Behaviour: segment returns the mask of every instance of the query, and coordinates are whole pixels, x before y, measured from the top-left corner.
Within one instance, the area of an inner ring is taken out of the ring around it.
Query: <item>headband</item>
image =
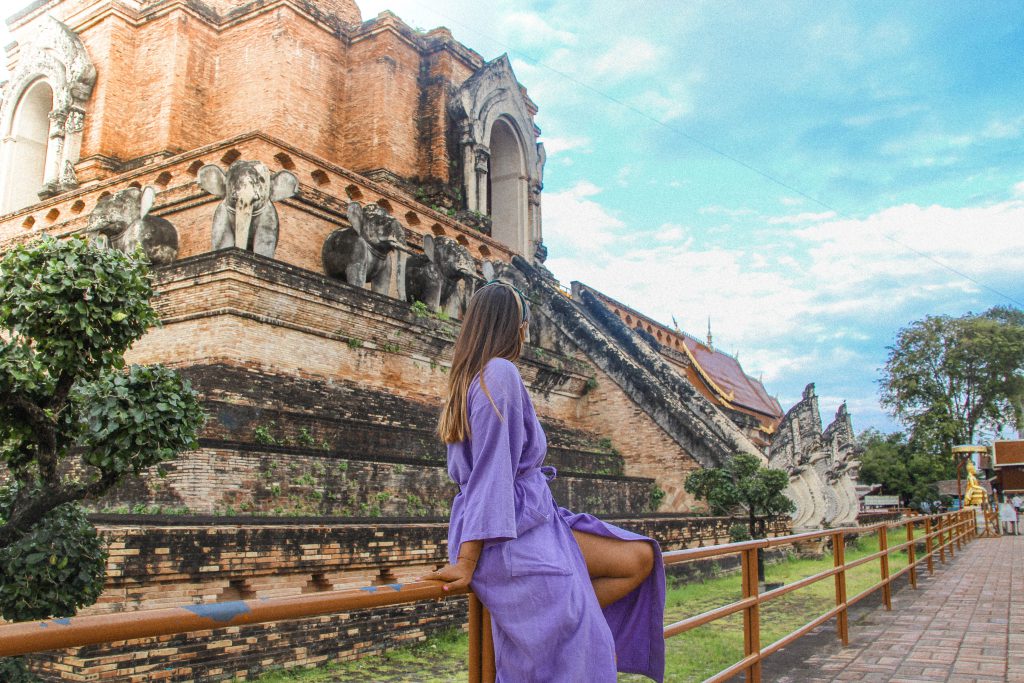
[[[481,287],[478,292],[487,287],[493,285],[505,286],[512,289],[519,301],[522,317],[521,324],[528,321],[528,312],[529,310],[526,297],[517,287],[510,283],[497,280],[490,280]]]

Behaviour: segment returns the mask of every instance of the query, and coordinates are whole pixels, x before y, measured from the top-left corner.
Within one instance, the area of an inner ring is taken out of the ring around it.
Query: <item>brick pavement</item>
[[[861,681],[875,683],[953,683],[1024,682],[1024,660],[1021,656],[1024,631],[1024,535],[990,539],[978,539],[969,543],[954,561],[941,566],[936,559],[936,572],[929,577],[925,568],[916,591],[905,585],[893,595],[893,611],[885,611],[880,602],[868,609],[851,613],[849,646],[839,645],[831,626],[814,633],[778,655],[780,661],[767,660],[764,680],[776,683],[822,683],[838,681]],[[801,661],[793,661],[801,653]]]

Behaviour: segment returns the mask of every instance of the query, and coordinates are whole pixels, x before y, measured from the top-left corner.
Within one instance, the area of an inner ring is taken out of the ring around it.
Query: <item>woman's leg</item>
[[[604,607],[620,599],[638,587],[647,577],[653,569],[654,553],[650,543],[646,541],[626,541],[573,530],[574,535],[581,550],[600,605]]]

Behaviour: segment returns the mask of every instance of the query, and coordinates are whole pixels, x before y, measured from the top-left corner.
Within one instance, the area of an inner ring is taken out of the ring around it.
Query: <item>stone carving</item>
[[[826,522],[833,527],[847,526],[855,524],[860,505],[856,493],[856,480],[859,469],[859,453],[857,448],[851,419],[845,403],[838,408],[834,421],[823,431],[821,439],[824,448],[829,455],[827,469],[826,480],[832,492],[835,507],[831,516],[826,518]]]
[[[213,217],[212,245],[214,250],[237,247],[268,257],[273,257],[277,243],[279,231],[279,217],[273,203],[295,195],[298,191],[298,179],[290,171],[282,171],[272,174],[263,162],[238,160],[231,164],[226,173],[216,164],[208,164],[198,170],[198,183],[206,192],[224,199],[217,208]]]
[[[433,310],[442,311],[453,317],[461,318],[473,290],[477,278],[475,263],[467,248],[450,237],[426,235],[423,240],[424,254],[410,257],[407,267],[406,288],[407,296],[410,301],[422,301]]]
[[[0,97],[0,161],[6,161],[0,169],[0,189],[13,186],[10,175],[18,172],[17,164],[8,163],[15,155],[16,138],[12,135],[16,111],[24,93],[44,81],[52,91],[52,108],[50,112],[49,148],[39,195],[45,198],[77,187],[77,178],[65,172],[67,164],[75,165],[79,159],[87,102],[95,84],[97,72],[78,36],[67,26],[50,15],[41,20],[38,30],[27,43],[19,45],[16,66]],[[0,212],[12,209],[20,200],[0,192]]]
[[[66,161],[61,177],[61,183],[67,187],[78,187],[77,175],[75,171],[74,166],[70,161]]]
[[[452,128],[451,139],[457,140],[459,165],[467,210],[493,215],[495,207],[488,204],[495,178],[489,178],[498,156],[492,146],[492,133],[497,122],[515,130],[522,146],[522,171],[525,176],[523,198],[530,208],[521,215],[516,239],[500,238],[515,250],[532,259],[532,244],[541,240],[540,189],[543,185],[543,170],[546,157],[543,144],[538,141],[540,131],[534,123],[535,106],[518,83],[507,55],[502,55],[484,65],[462,83],[449,101],[448,112]]]
[[[407,245],[405,230],[398,220],[387,213],[374,202],[363,206],[356,202],[350,202],[347,212],[351,227],[335,230],[327,238],[322,249],[322,260],[325,273],[331,277],[344,280],[351,285],[363,288],[369,281],[374,292],[387,295],[391,294],[392,275],[395,275],[398,298],[405,300],[405,268]]]
[[[529,281],[523,272],[511,264],[498,260],[492,261],[484,261],[481,268],[484,282],[489,282],[495,280],[511,284],[518,288],[523,292],[529,291],[530,287]]]
[[[769,450],[769,466],[786,470],[790,476],[790,485],[786,493],[798,507],[793,515],[793,530],[819,529],[826,525],[833,527],[852,525],[856,522],[858,507],[855,487],[859,464],[852,423],[845,404],[841,405],[833,421],[823,432],[814,385],[810,383],[804,390],[802,399],[787,412],[775,434]]]
[[[165,265],[175,260],[178,250],[178,234],[173,225],[164,218],[148,214],[155,201],[156,191],[148,186],[143,189],[129,187],[100,200],[90,215],[87,231],[96,236],[99,242],[126,253],[132,253],[140,246],[153,265]]]
[[[84,111],[73,107],[68,113],[64,123],[64,129],[66,133],[80,133],[84,128]]]

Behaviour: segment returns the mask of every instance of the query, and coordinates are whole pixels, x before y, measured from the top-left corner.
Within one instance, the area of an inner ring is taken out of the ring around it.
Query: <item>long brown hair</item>
[[[446,443],[458,443],[470,437],[470,428],[467,413],[467,393],[474,378],[479,374],[481,388],[494,405],[481,370],[491,358],[502,358],[515,362],[520,356],[523,340],[520,330],[529,320],[529,304],[519,291],[506,283],[492,282],[479,289],[470,301],[454,350],[454,355],[448,381],[447,396],[436,431]]]

